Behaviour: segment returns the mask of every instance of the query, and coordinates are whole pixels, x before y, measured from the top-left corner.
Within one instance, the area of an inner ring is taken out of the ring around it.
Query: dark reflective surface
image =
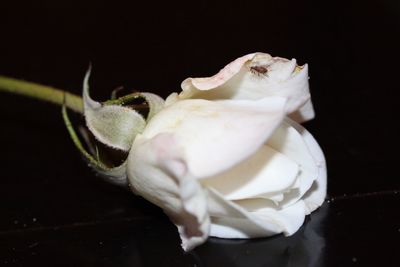
[[[326,204],[309,218],[303,227],[294,235],[290,237],[278,236],[248,241],[240,240],[227,240],[212,238],[205,244],[186,254],[181,251],[175,227],[163,216],[151,219],[132,217],[101,221],[70,224],[52,227],[32,227],[28,229],[0,232],[0,255],[2,265],[17,266],[30,266],[34,264],[49,266],[311,266],[394,266],[398,266],[398,247],[400,216],[394,211],[400,203],[400,194],[394,194],[339,200]]]
[[[196,249],[192,254],[197,260],[198,266],[311,266],[321,266],[324,262],[325,238],[324,230],[325,220],[329,210],[328,205],[325,205],[310,217],[302,228],[294,235],[289,237],[285,237],[281,235],[269,238],[256,239],[251,241],[241,240],[229,240],[212,238],[207,244]]]
[[[93,63],[92,92],[96,99],[107,99],[112,89],[121,86],[155,92],[165,96],[179,89],[180,81],[189,76],[207,76],[213,74],[227,63],[237,57],[253,51],[263,51],[309,63],[311,89],[317,117],[305,125],[318,140],[326,154],[329,173],[329,195],[336,200],[326,204],[309,218],[306,224],[293,236],[286,238],[282,236],[248,241],[211,239],[187,255],[181,251],[176,230],[158,208],[127,192],[103,183],[85,166],[71,142],[63,125],[59,108],[20,97],[0,94],[1,137],[0,212],[0,266],[290,266],[398,266],[397,257],[400,238],[398,159],[398,76],[400,21],[400,5],[395,1],[337,1],[326,3],[319,1],[264,1],[234,4],[230,1],[204,1],[177,3],[132,2],[125,4],[88,1],[75,5],[70,1],[39,1],[20,3],[9,2],[0,4],[0,73],[64,88],[79,94],[83,76],[89,61]]]

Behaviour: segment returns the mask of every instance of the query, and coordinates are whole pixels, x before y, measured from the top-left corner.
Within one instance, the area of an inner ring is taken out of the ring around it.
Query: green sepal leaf
[[[142,132],[146,124],[144,118],[137,112],[127,107],[116,105],[105,105],[91,99],[89,95],[89,90],[88,81],[90,74],[90,68],[85,75],[83,90],[84,110],[84,114],[87,126],[94,136],[102,143],[110,147],[124,151],[129,151],[130,148],[136,135]]]
[[[164,100],[159,96],[155,94],[146,92],[142,92],[144,93],[140,93],[140,96],[144,98],[148,104],[149,106],[149,113],[147,116],[146,121],[148,121],[163,108],[164,108]]]
[[[68,116],[66,105],[64,104],[62,107],[62,114],[64,122],[71,138],[75,146],[79,151],[84,158],[89,164],[90,167],[95,170],[97,174],[98,174],[107,181],[114,184],[121,186],[128,186],[128,183],[126,169],[126,161],[119,166],[110,168],[100,161],[99,157],[94,158],[90,153],[88,153],[82,144]]]

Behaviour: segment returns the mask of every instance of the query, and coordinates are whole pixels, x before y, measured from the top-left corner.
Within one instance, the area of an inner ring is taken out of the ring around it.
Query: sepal
[[[87,126],[94,136],[102,143],[110,147],[124,151],[129,151],[134,139],[137,134],[142,132],[146,124],[144,118],[136,111],[127,107],[116,105],[106,105],[93,100],[89,95],[89,87],[88,82],[90,74],[90,67],[85,76],[83,90],[84,114]]]
[[[116,167],[109,167],[104,164],[98,157],[96,158],[86,151],[74,129],[70,120],[68,116],[66,105],[62,105],[62,113],[63,119],[68,131],[71,138],[74,144],[79,151],[83,157],[88,163],[91,168],[104,179],[109,182],[116,185],[123,186],[128,186],[127,174],[126,169],[126,161],[120,165]]]

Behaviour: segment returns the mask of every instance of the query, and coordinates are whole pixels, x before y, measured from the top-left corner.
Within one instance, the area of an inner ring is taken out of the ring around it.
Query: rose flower
[[[296,61],[271,56],[263,53],[255,53],[236,59],[214,76],[206,78],[189,78],[182,82],[182,93],[172,93],[163,104],[155,95],[146,95],[149,103],[157,102],[158,106],[147,121],[125,108],[112,115],[105,125],[98,124],[94,118],[105,117],[104,113],[97,116],[101,108],[84,92],[85,114],[88,126],[97,138],[106,144],[129,152],[126,162],[121,166],[109,172],[109,176],[127,178],[132,191],[163,209],[178,229],[184,250],[189,250],[203,243],[210,236],[225,238],[249,238],[270,236],[280,233],[291,235],[301,227],[306,216],[322,204],[326,195],[326,169],[324,155],[316,141],[309,132],[298,123],[312,118],[314,113],[310,98],[307,65],[297,66]],[[140,129],[133,130],[135,121],[139,121]],[[101,134],[102,128],[107,128],[107,134]],[[124,113],[121,120],[114,119]],[[114,120],[117,125],[114,130]],[[119,132],[123,133],[120,139]]]

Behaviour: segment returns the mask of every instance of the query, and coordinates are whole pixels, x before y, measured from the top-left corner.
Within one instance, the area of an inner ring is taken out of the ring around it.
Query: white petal
[[[268,71],[267,73],[268,77],[276,81],[284,82],[291,77],[291,76],[295,70],[297,65],[295,59],[290,60],[282,58],[276,58],[273,62],[268,58],[267,57],[267,61],[263,58],[256,63],[258,65],[270,64],[268,67]]]
[[[89,95],[89,90],[88,81],[90,74],[90,68],[85,76],[83,93],[84,107],[84,114],[87,125],[89,129],[98,140],[104,144],[117,149],[128,151],[132,144],[135,137],[138,133],[142,132],[145,126],[145,121],[141,115],[135,111],[126,107],[114,105],[104,105],[91,99]]]
[[[291,113],[295,112],[305,104],[310,98],[308,79],[308,68],[307,64],[301,67],[296,66],[296,60],[289,60],[277,57],[272,57],[268,54],[262,53],[254,53],[239,58],[229,64],[217,74],[211,77],[205,78],[189,78],[183,81],[181,86],[183,90],[179,95],[179,99],[197,98],[214,100],[219,99],[251,99],[253,100],[269,96],[280,96],[288,99],[286,106],[287,113]]]
[[[180,100],[179,97],[179,95],[175,92],[171,93],[166,99],[164,105],[167,106],[168,106]]]
[[[315,113],[311,99],[310,97],[310,99],[306,101],[304,105],[302,106],[297,110],[288,115],[291,119],[299,123],[302,123],[310,120],[314,118],[315,117]]]
[[[275,220],[279,221],[281,225],[283,225],[284,230],[283,232],[287,237],[293,234],[301,227],[304,222],[306,211],[305,203],[301,200],[292,205],[279,210],[268,209],[262,210],[257,211],[256,214],[261,217],[275,217]]]
[[[192,97],[192,94],[196,93],[196,90],[210,90],[222,85],[229,80],[236,74],[240,71],[243,65],[248,61],[255,57],[255,53],[251,53],[253,54],[248,54],[237,59],[227,65],[215,75],[210,77],[202,78],[188,78],[183,81],[181,85],[183,91],[181,97],[184,99]]]
[[[284,200],[279,204],[282,206],[287,206],[292,204],[299,200],[310,188],[314,180],[317,179],[319,170],[317,164],[312,156],[302,135],[294,128],[288,122],[284,121],[277,129],[267,142],[267,145],[281,153],[299,165],[300,171],[296,183],[293,187],[294,190],[286,194]]]
[[[148,124],[143,134],[146,138],[151,138],[162,132],[174,133],[176,139],[184,150],[185,159],[191,174],[198,178],[203,178],[217,174],[234,166],[257,151],[280,123],[284,115],[284,98],[271,97],[255,101],[237,100],[211,101],[196,99],[179,101],[172,105],[168,106],[155,116]]]
[[[208,214],[206,197],[201,187],[198,183],[196,179],[192,178],[188,170],[181,148],[172,134],[164,133],[148,139],[140,135],[136,138],[133,146],[128,157],[128,166],[127,164],[128,177],[132,190],[163,209],[166,213],[177,226],[182,240],[182,245],[185,250],[189,250],[202,243],[207,239],[209,233],[210,221]]]
[[[257,197],[278,198],[292,186],[296,180],[299,170],[298,165],[289,158],[273,149],[265,145],[250,157],[227,171],[212,177],[202,180],[201,183],[205,186],[214,188],[223,195],[227,200],[234,200]]]
[[[303,199],[305,203],[308,208],[308,213],[310,213],[316,209],[321,206],[326,196],[327,186],[327,176],[326,163],[324,155],[322,150],[317,142],[311,134],[303,127],[297,123],[287,118],[286,117],[285,121],[295,128],[302,136],[303,139],[306,144],[309,151],[318,167],[318,172],[317,177],[308,192],[304,195]]]
[[[291,235],[299,229],[304,221],[305,215],[305,206],[303,201],[299,201],[293,205],[284,209],[279,210],[269,207],[265,207],[256,211],[251,212],[246,210],[246,205],[241,205],[245,202],[238,201],[239,205],[225,199],[219,193],[212,189],[209,189],[209,202],[210,216],[212,216],[212,222],[210,236],[213,236],[225,238],[250,238],[270,236],[282,232],[286,235]]]
[[[243,208],[231,201],[226,200],[221,194],[214,189],[209,188],[208,193],[209,213],[212,220],[211,230],[210,235],[212,236],[224,238],[248,238],[273,235],[282,232],[283,228],[275,221],[273,219],[265,218],[261,220]]]
[[[264,218],[273,218],[282,227],[284,235],[291,235],[297,231],[300,228],[304,221],[307,209],[303,200],[300,200],[293,204],[284,208],[280,208],[277,206],[267,202],[269,200],[263,199],[249,199],[245,200],[236,201],[234,202],[247,210],[252,214],[259,217]]]

